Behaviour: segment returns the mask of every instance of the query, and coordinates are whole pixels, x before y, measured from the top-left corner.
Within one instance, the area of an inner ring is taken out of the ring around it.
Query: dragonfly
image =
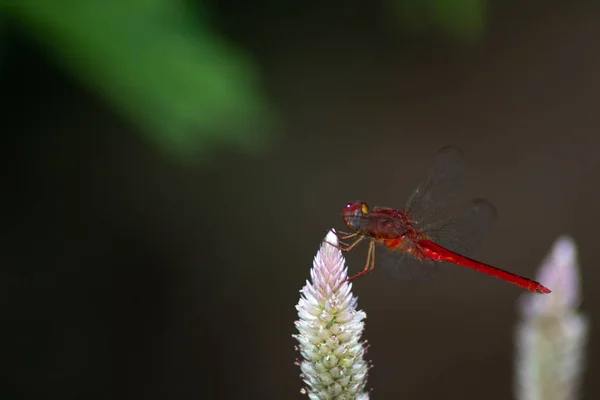
[[[495,207],[486,199],[476,199],[463,205],[460,200],[464,178],[464,170],[461,152],[455,148],[447,146],[439,150],[433,166],[429,171],[426,178],[411,195],[401,210],[385,207],[375,207],[371,210],[365,201],[349,202],[342,210],[343,221],[350,232],[335,232],[340,240],[337,245],[329,243],[347,253],[363,242],[369,242],[366,263],[363,270],[348,279],[348,282],[363,276],[374,270],[376,245],[385,249],[386,257],[392,256],[396,268],[422,268],[443,262],[462,266],[503,280],[518,286],[523,289],[541,294],[551,293],[550,289],[536,281],[469,258],[482,239],[490,230],[497,215]]]

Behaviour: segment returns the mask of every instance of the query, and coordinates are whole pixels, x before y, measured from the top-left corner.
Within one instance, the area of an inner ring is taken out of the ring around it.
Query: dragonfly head
[[[357,201],[348,203],[344,208],[342,213],[343,217],[345,223],[348,228],[355,231],[361,229],[363,219],[369,212],[368,206],[365,202],[361,202]]]

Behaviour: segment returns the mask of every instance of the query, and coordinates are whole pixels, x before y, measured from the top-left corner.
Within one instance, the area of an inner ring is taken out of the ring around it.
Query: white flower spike
[[[296,307],[299,318],[295,325],[299,333],[292,336],[300,342],[298,348],[303,359],[298,362],[302,372],[301,377],[307,386],[301,390],[312,400],[369,400],[369,394],[365,390],[369,366],[364,359],[366,341],[361,343],[361,337],[364,327],[365,312],[356,310],[357,300],[351,293],[352,284],[347,281],[347,270],[342,252],[327,242],[337,245],[338,241],[336,234],[330,230],[317,254],[310,273],[312,282],[307,281],[301,292],[301,297]]]
[[[520,302],[520,308],[523,318],[517,329],[516,383],[515,387],[517,400],[575,400],[584,362],[584,353],[588,329],[588,322],[586,316],[576,312],[581,300],[580,279],[576,245],[573,239],[564,236],[557,239],[548,255],[539,269],[538,278],[552,286],[554,290],[549,296],[523,295]]]

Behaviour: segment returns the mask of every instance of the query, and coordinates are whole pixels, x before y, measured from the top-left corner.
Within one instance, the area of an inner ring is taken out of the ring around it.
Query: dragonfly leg
[[[369,246],[366,265],[362,271],[347,279],[347,281],[351,281],[358,278],[363,276],[370,272],[374,269],[375,241],[371,241],[369,245]]]
[[[348,232],[340,231],[334,231],[334,232],[339,239],[344,240],[354,237],[358,236],[359,234],[359,232],[355,232],[350,234]]]
[[[365,237],[361,236],[352,243],[351,244],[343,243],[342,241],[343,246],[337,245],[331,243],[326,241],[329,244],[333,246],[342,251],[346,252],[350,251],[358,245]]]

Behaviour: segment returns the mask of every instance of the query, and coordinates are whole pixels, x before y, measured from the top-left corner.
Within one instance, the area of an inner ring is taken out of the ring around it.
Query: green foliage
[[[431,30],[435,30],[459,40],[473,40],[478,38],[483,32],[485,25],[486,0],[388,0],[394,16],[400,23],[401,27],[415,33],[421,33]]]
[[[276,117],[263,92],[256,67],[247,56],[212,32],[201,10],[190,9],[190,0],[0,0],[0,10],[21,23],[23,28],[50,51],[58,62],[106,100],[117,111],[140,127],[142,132],[160,147],[177,156],[192,155],[197,150],[208,151],[218,144],[233,144],[248,149],[267,144]],[[389,0],[394,16],[401,27],[418,32],[435,29],[453,37],[468,39],[476,38],[483,32],[486,0]]]
[[[265,134],[274,118],[257,79],[257,69],[246,56],[211,32],[202,18],[200,10],[191,10],[188,2],[181,0],[20,0],[8,9],[37,40],[53,51],[58,61],[88,85],[92,87],[121,113],[140,126],[145,134],[162,148],[177,156],[191,155],[194,150],[207,150],[220,143],[238,144],[246,148],[264,144],[267,138]]]

